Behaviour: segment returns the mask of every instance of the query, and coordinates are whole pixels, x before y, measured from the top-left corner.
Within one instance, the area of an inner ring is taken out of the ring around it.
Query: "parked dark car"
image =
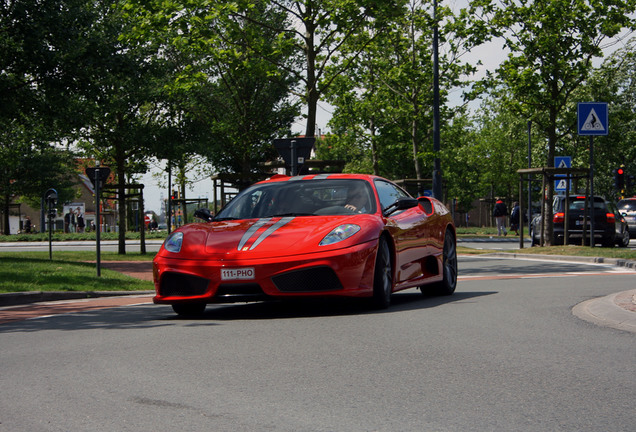
[[[597,195],[593,200],[594,208],[594,243],[609,247],[616,245],[626,248],[629,244],[630,236],[627,223],[614,204]],[[591,233],[591,208],[589,199],[587,213],[585,210],[586,196],[570,196],[568,203],[568,244],[589,244]],[[566,197],[562,195],[556,195],[553,202],[553,222],[554,230],[553,245],[564,245],[565,205]],[[530,226],[531,244],[537,246],[540,242],[540,236],[541,218],[539,214],[533,220]]]
[[[628,225],[630,236],[635,239],[636,235],[636,195],[635,197],[627,198],[619,201],[617,205],[619,211],[626,221]]]

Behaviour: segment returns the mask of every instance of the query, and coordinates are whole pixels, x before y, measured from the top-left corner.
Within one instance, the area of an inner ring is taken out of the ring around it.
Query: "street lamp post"
[[[434,35],[433,33],[433,90],[434,94],[433,109],[433,144],[434,156],[433,185],[433,197],[441,201],[442,199],[442,189],[441,164],[439,156],[440,148],[440,127],[439,122],[440,118],[439,95],[439,48],[437,14],[437,0],[434,0],[433,5]]]

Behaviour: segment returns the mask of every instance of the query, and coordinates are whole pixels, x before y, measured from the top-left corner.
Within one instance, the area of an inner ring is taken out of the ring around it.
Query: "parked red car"
[[[214,217],[206,210],[197,211],[196,216],[205,221],[180,227],[167,238],[154,260],[155,303],[171,304],[176,313],[182,315],[201,314],[207,303],[257,301],[275,299],[340,296],[371,298],[378,308],[389,307],[392,292],[419,286],[422,291],[449,295],[455,291],[457,278],[456,233],[450,213],[439,201],[427,197],[413,198],[405,191],[390,181],[376,176],[345,174],[319,174],[291,177],[278,175],[243,190]]]

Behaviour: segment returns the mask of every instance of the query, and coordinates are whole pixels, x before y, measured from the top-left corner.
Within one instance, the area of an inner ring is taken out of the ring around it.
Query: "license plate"
[[[225,268],[221,269],[221,280],[251,280],[255,278],[255,270],[251,266],[246,268]]]
[[[590,221],[589,220],[584,223],[583,221],[577,220],[576,222],[576,226],[580,226],[585,224],[585,225],[589,226],[590,225]]]

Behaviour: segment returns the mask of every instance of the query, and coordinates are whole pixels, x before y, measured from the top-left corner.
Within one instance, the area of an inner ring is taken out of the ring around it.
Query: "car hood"
[[[348,216],[279,217],[243,220],[233,220],[205,223],[198,223],[187,225],[177,230],[184,234],[181,252],[177,254],[165,251],[163,247],[159,253],[164,256],[175,258],[194,259],[235,259],[248,258],[253,259],[279,257],[337,249],[377,239],[379,235],[379,218],[372,215],[356,215]],[[328,246],[319,246],[320,241],[335,228],[345,223],[353,223],[363,228],[349,239]]]

